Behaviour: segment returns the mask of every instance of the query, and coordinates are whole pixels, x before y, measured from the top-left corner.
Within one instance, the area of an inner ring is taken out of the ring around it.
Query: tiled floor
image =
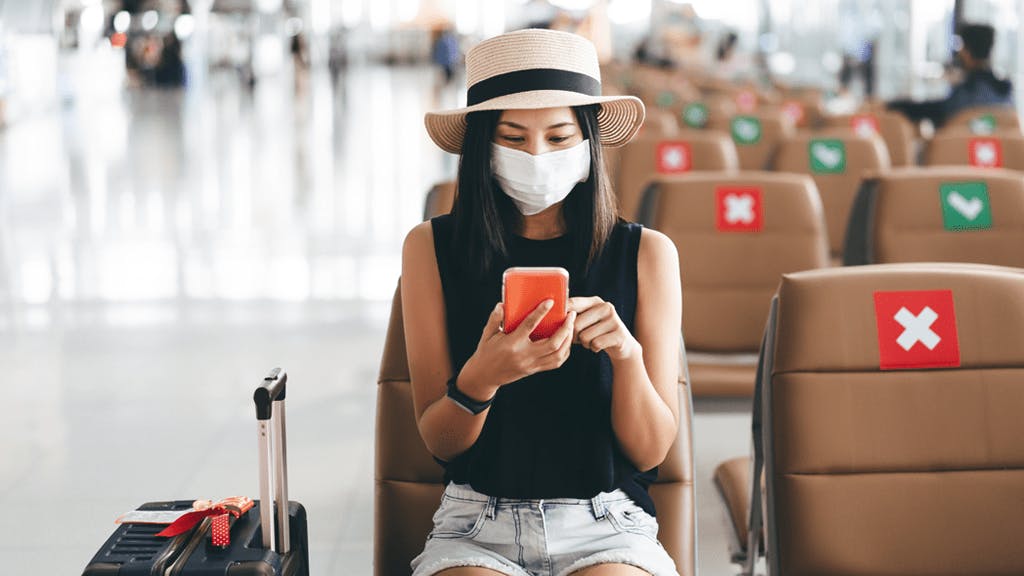
[[[421,128],[424,110],[458,104],[454,89],[436,90],[430,68],[352,68],[335,81],[325,74],[314,75],[300,94],[289,76],[246,90],[230,75],[214,75],[205,89],[186,92],[129,90],[112,99],[69,100],[49,113],[23,119],[0,132],[0,360],[3,396],[0,406],[0,548],[5,574],[77,574],[110,532],[116,516],[147,500],[256,494],[256,463],[251,390],[267,369],[278,364],[289,370],[293,390],[289,395],[290,482],[292,495],[309,507],[313,575],[371,574],[373,425],[375,378],[404,233],[420,219],[424,193],[432,183],[454,173],[455,159],[435,149]],[[714,466],[722,459],[748,451],[749,418],[735,405],[700,404],[696,421],[701,574],[728,574],[725,517],[709,480]]]

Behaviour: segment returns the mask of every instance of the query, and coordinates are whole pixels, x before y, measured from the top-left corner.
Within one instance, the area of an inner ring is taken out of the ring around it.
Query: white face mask
[[[492,171],[501,188],[514,202],[521,213],[527,216],[536,214],[565,199],[578,182],[586,182],[590,173],[591,157],[589,140],[584,140],[577,145],[567,149],[536,155],[492,143]]]

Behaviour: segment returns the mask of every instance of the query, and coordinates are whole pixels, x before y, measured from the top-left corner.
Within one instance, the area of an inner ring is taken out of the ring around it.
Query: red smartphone
[[[513,332],[526,317],[543,301],[549,299],[554,300],[554,305],[530,335],[531,340],[538,340],[550,337],[566,321],[567,309],[569,275],[566,269],[558,267],[513,267],[506,270],[503,275],[503,298],[504,310],[503,329],[506,334]]]

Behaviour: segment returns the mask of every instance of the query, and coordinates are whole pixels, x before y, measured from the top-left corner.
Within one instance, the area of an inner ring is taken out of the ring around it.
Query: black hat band
[[[601,96],[601,82],[586,74],[558,69],[527,69],[498,75],[478,82],[468,89],[467,98],[467,105],[472,106],[494,98],[516,93],[540,90],[554,90],[574,92],[590,96]]]

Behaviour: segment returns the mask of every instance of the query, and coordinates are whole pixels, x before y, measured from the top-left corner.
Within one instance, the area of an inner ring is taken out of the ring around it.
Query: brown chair
[[[762,377],[761,428],[766,485],[764,519],[768,574],[793,576],[827,574],[951,576],[1024,574],[1020,529],[1024,511],[1024,424],[1019,412],[1024,403],[1024,270],[971,264],[893,264],[814,271],[783,276],[767,330]]]
[[[1021,125],[1019,117],[1015,108],[1011,106],[983,106],[962,110],[946,121],[943,127],[943,131],[950,129],[966,129],[972,133],[980,135],[1006,131],[1021,133]]]
[[[836,128],[852,128],[855,132],[865,135],[876,133],[883,139],[888,150],[891,165],[895,167],[916,165],[915,136],[914,127],[907,118],[898,113],[875,109],[861,111],[857,114],[830,116],[823,119],[824,126]]]
[[[946,165],[975,166],[988,168],[1001,167],[1016,170],[1024,170],[1024,134],[1015,134],[1008,132],[999,132],[985,136],[973,134],[965,129],[948,129],[934,137],[927,149],[924,164],[929,166]]]
[[[774,167],[775,171],[808,174],[813,178],[821,197],[829,236],[830,252],[837,261],[841,255],[849,213],[861,181],[866,173],[877,173],[889,168],[888,153],[882,140],[876,136],[858,136],[850,129],[831,129],[814,133],[802,132],[783,141],[775,157]]]
[[[844,264],[853,265],[910,262],[967,262],[1024,267],[1024,174],[1010,170],[961,167],[938,167],[926,169],[901,169],[866,180],[860,190],[852,212],[844,255]]]
[[[681,102],[674,110],[679,126],[686,129],[706,129],[716,120],[720,123],[725,122],[736,113],[735,103],[731,99],[717,98],[709,99],[695,99]]]
[[[710,127],[730,134],[737,149],[740,168],[744,170],[764,170],[768,168],[780,142],[791,135],[794,129],[789,120],[778,108],[762,111],[756,111],[746,114],[741,113],[726,119],[715,119],[711,122]]]
[[[425,199],[423,217],[424,220],[429,220],[434,217],[447,214],[451,211],[454,203],[456,192],[456,181],[445,181],[434,185],[428,192]]]
[[[673,111],[668,109],[655,108],[647,110],[645,119],[643,124],[638,132],[636,137],[668,137],[676,135],[679,131],[679,124]]]
[[[754,390],[756,360],[770,301],[782,273],[828,266],[828,246],[820,199],[811,178],[802,175],[755,172],[697,173],[681,176],[662,176],[652,182],[645,203],[651,210],[643,223],[668,235],[678,248],[683,289],[683,323],[691,381],[695,396],[746,397]]]
[[[807,93],[796,96],[786,96],[777,108],[788,118],[796,129],[813,129],[818,127],[824,115],[824,110],[820,94]]]
[[[618,199],[620,214],[628,220],[636,220],[640,212],[643,192],[651,179],[661,174],[679,173],[694,171],[712,171],[735,170],[738,166],[736,150],[726,135],[715,131],[698,131],[688,130],[670,138],[640,136],[619,150],[617,172],[614,186]]]
[[[410,378],[407,362],[400,295],[396,290],[383,353],[378,383],[375,450],[375,478],[374,575],[379,576],[409,575],[411,560],[421,552],[432,525],[432,517],[438,506],[444,489],[443,471],[425,447],[415,421]],[[681,576],[695,576],[695,516],[691,397],[685,374],[685,362],[681,356],[679,387],[680,421],[678,436],[666,459],[659,467],[658,480],[648,489],[656,505],[659,527],[659,540],[674,560]]]
[[[781,106],[791,118],[798,129],[813,129],[819,127],[825,116],[824,93],[821,88],[810,86],[789,86],[776,84],[776,88],[781,98]],[[799,105],[798,109],[795,104]]]

